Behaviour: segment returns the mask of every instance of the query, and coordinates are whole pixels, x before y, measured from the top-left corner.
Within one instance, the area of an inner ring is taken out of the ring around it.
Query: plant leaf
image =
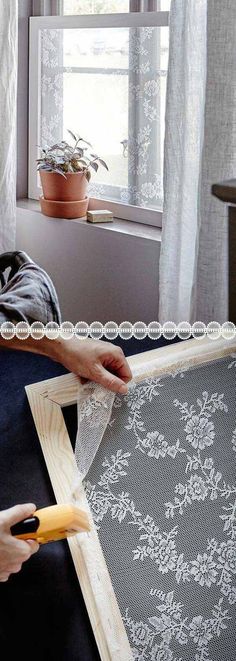
[[[53,171],[61,175],[66,179],[66,175],[59,169],[58,168],[54,170]]]
[[[91,162],[90,165],[97,173],[98,168],[98,164],[95,162]]]
[[[91,143],[85,140],[81,137],[79,140],[83,141],[84,143],[91,147],[92,147]]]
[[[78,137],[76,137],[76,135],[69,129],[67,129],[68,132],[75,141],[79,140],[78,139]]]
[[[55,144],[48,149],[49,152],[51,152],[55,150],[65,151],[64,150],[64,149],[61,144],[61,143],[59,144]]]

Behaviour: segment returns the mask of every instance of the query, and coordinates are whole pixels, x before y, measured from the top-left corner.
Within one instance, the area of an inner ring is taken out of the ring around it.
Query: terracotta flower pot
[[[43,191],[43,196],[45,200],[66,201],[71,202],[85,199],[87,192],[87,187],[88,183],[84,172],[68,173],[64,176],[54,172],[49,172],[44,170],[40,170],[40,175]]]
[[[87,213],[89,199],[86,197],[85,199],[74,201],[68,201],[48,200],[41,196],[40,199],[41,210],[44,215],[51,217],[57,218],[72,219],[85,217]]]

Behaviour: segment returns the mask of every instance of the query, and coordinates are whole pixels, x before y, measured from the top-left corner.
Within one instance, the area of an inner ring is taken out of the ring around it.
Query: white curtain
[[[228,309],[227,208],[211,196],[211,184],[235,176],[236,164],[236,0],[172,0],[170,20],[170,53],[167,95],[164,182],[164,205],[162,243],[160,263],[160,295],[159,318],[162,323],[171,320],[175,322],[200,320],[206,323],[215,320],[221,323],[227,319]]]
[[[0,253],[14,249],[15,245],[15,223],[16,201],[16,103],[17,81],[17,0],[1,0],[0,5],[0,123],[1,129],[0,152]]]

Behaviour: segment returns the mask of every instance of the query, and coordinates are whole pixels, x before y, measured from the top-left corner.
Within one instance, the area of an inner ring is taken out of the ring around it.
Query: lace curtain
[[[56,143],[62,138],[63,126],[63,76],[62,72],[63,60],[63,39],[61,30],[42,30],[41,35],[41,51],[42,55],[41,64],[42,68],[41,77],[41,146],[50,146]]]
[[[128,185],[127,194],[123,193],[124,201],[134,205],[143,206],[160,207],[163,195],[161,169],[160,105],[161,101],[160,82],[162,74],[160,68],[160,31],[153,28],[144,28],[130,31],[129,81],[129,125],[128,148]]]
[[[0,120],[2,128],[0,146],[0,253],[14,249],[15,245],[16,175],[16,102],[17,80],[17,0],[2,0],[0,4],[0,60],[1,64],[0,75]]]
[[[170,319],[177,323],[185,320],[192,322],[199,319],[206,323],[215,320],[222,324],[228,318],[227,255],[227,212],[225,206],[211,196],[211,184],[234,177],[236,169],[236,123],[235,119],[236,79],[236,0],[172,0],[170,18],[170,43],[166,114],[166,131],[164,165],[164,206],[162,240],[160,264],[160,295],[159,318],[162,324]]]
[[[162,186],[161,129],[162,124],[160,115],[161,97],[161,80],[166,78],[166,70],[161,68],[160,55],[161,51],[160,28],[146,27],[145,28],[127,29],[128,48],[127,63],[128,71],[113,71],[111,82],[115,75],[117,82],[117,90],[121,85],[121,79],[128,77],[127,92],[124,91],[124,111],[128,116],[128,134],[124,136],[122,131],[120,135],[120,142],[118,146],[123,155],[123,167],[128,169],[127,185],[121,185],[118,176],[116,184],[96,183],[96,176],[92,178],[89,188],[90,196],[99,197],[150,208],[161,208],[163,195]],[[65,104],[69,102],[67,98],[63,80],[65,74],[70,74],[72,69],[63,65],[64,55],[63,30],[55,29],[44,29],[41,35],[41,146],[50,145],[62,140],[64,128],[63,123],[63,114],[65,118]],[[96,122],[96,94],[94,94],[94,122]],[[77,127],[73,130],[80,132],[79,125],[79,108],[78,106]],[[97,93],[102,94],[102,86],[97,88]],[[90,77],[93,85],[93,75],[97,78],[94,72]],[[97,34],[97,39],[100,38],[101,29]],[[102,85],[102,75],[100,75],[100,85]],[[81,84],[78,80],[77,91]],[[82,94],[81,103],[85,102]]]

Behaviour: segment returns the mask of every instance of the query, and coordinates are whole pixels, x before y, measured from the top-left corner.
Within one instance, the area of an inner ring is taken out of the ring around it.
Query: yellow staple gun
[[[32,517],[25,519],[11,527],[11,531],[12,535],[24,540],[31,539],[35,539],[39,544],[43,544],[63,539],[81,532],[88,532],[90,528],[88,516],[85,512],[72,505],[67,504],[65,505],[56,505],[37,510],[34,513]]]

